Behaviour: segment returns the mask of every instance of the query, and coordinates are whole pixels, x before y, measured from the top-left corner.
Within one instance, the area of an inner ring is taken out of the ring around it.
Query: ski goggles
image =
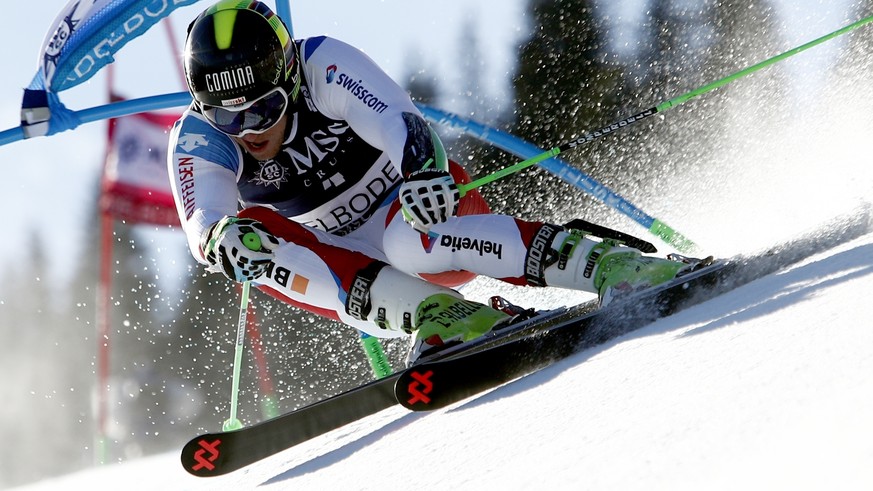
[[[249,133],[260,134],[272,128],[282,117],[288,107],[288,96],[282,87],[277,87],[257,99],[231,108],[201,104],[201,111],[212,126],[228,135],[239,137]]]

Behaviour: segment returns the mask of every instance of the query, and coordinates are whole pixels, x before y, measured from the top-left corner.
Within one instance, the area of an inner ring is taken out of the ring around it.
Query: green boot
[[[599,293],[600,305],[605,306],[617,298],[626,294],[663,283],[672,279],[684,268],[689,267],[686,263],[653,257],[643,256],[636,252],[620,252],[603,256],[598,262],[595,283]]]
[[[512,318],[508,314],[481,304],[448,294],[440,293],[427,297],[419,306],[416,312],[416,330],[406,364],[411,366],[419,357],[434,353],[446,347],[475,339],[491,331],[493,327]]]
[[[547,238],[549,246],[537,254],[530,253],[529,257],[546,258],[537,262],[525,272],[535,280],[531,284],[568,288],[598,294],[601,306],[606,305],[620,295],[659,284],[672,279],[684,268],[692,266],[683,262],[647,256],[643,256],[639,250],[631,248],[609,239],[598,242],[577,231],[559,231]]]

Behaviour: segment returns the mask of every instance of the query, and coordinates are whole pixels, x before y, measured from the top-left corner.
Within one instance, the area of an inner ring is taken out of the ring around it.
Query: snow
[[[574,489],[719,490],[754,489],[830,490],[873,489],[873,367],[870,293],[873,289],[873,235],[866,235],[695,307],[662,320],[490,392],[435,413],[413,414],[397,406],[302,444],[233,474],[215,478],[195,478],[183,472],[177,452],[106,466],[25,487],[27,491],[69,488],[142,490],[307,489]]]

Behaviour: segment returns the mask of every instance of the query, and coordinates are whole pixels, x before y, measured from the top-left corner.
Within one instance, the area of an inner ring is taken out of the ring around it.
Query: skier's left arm
[[[418,232],[425,233],[434,225],[444,221],[456,212],[460,194],[448,170],[448,161],[440,139],[415,106],[406,92],[367,56],[355,48],[332,38],[311,38],[303,43],[301,52],[311,86],[313,101],[321,112],[334,119],[345,120],[353,130],[371,145],[385,151],[404,180],[399,191],[404,217]]]

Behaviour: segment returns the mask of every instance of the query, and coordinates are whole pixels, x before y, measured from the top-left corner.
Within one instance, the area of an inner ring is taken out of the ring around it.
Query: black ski
[[[189,441],[182,449],[181,460],[183,466],[190,474],[200,477],[219,476],[242,468],[266,457],[342,426],[378,412],[396,404],[393,389],[400,372],[263,422],[237,430],[203,434]],[[450,347],[434,355],[422,357],[423,361],[452,358],[470,352],[484,349],[506,339],[512,339],[529,334],[535,325],[548,325],[593,309],[593,304],[569,308],[562,308],[540,313],[533,318],[513,324],[468,343]]]
[[[682,281],[691,282],[716,280],[713,286],[702,288],[690,283],[680,296],[678,288],[668,295],[661,290],[651,292],[654,298],[664,298],[665,303],[653,302],[657,308],[653,313],[651,303],[639,302],[634,309],[611,307],[608,315],[601,315],[589,304],[546,312],[526,321],[512,325],[498,333],[440,354],[438,358],[424,361],[414,368],[420,369],[437,360],[458,358],[471,353],[481,361],[490,356],[492,361],[476,366],[490,372],[490,387],[507,381],[546,365],[570,350],[579,350],[602,342],[641,326],[659,316],[681,307],[670,302],[699,302],[803,259],[815,253],[852,239],[870,231],[870,210],[865,208],[849,217],[844,217],[822,228],[810,237],[779,246],[766,254],[750,258],[739,258],[724,264],[717,274],[707,278],[688,275]],[[205,434],[193,438],[182,450],[181,463],[190,474],[201,477],[218,476],[241,469],[262,459],[397,404],[396,384],[402,375],[410,377],[411,370],[381,379],[272,419],[238,430]],[[423,377],[419,391],[426,389],[427,379]],[[468,395],[488,389],[481,386],[475,391],[467,391]],[[454,375],[468,376],[472,371],[461,371]],[[507,373],[495,373],[501,364]],[[539,329],[545,329],[542,335],[531,335]],[[511,360],[520,365],[521,369],[511,367]],[[456,379],[452,383],[464,384],[464,380]],[[409,401],[411,393],[401,394]]]
[[[254,425],[237,430],[204,434],[189,441],[182,449],[181,462],[186,471],[198,477],[209,477],[222,475],[242,468],[281,451],[342,426],[378,412],[397,403],[393,395],[393,386],[398,375],[395,374],[313,404]]]
[[[636,293],[632,298],[623,299],[606,308],[589,312],[543,328],[523,337],[451,359],[421,362],[404,371],[396,381],[395,394],[400,404],[413,411],[427,411],[442,408],[529,373],[536,371],[599,342],[594,334],[599,330],[607,331],[609,338],[614,337],[614,324],[629,331],[633,330],[680,309],[712,297],[720,290],[716,288],[734,267],[736,263],[718,262],[663,285]]]
[[[705,301],[867,232],[870,228],[870,209],[864,208],[861,213],[841,219],[804,238],[776,247],[759,255],[721,261],[657,287],[642,291],[602,309],[586,312],[574,318],[566,319],[537,330],[535,325],[531,334],[481,350],[444,360],[425,361],[405,370],[396,381],[395,392],[398,403],[413,411],[428,411],[445,407],[550,365],[573,354],[639,328],[665,316]]]

